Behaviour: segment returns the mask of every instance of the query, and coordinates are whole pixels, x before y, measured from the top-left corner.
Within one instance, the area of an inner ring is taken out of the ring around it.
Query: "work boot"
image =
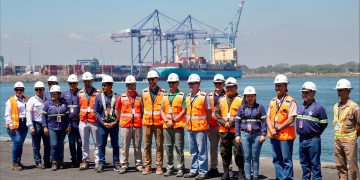
[[[141,173],[144,171],[144,167],[141,165],[139,166],[138,167],[137,165],[136,170]]]
[[[71,168],[75,168],[80,166],[77,165],[80,164],[76,161],[78,160],[72,160],[71,163]]]
[[[51,169],[52,171],[56,171],[58,169],[58,165],[57,161],[52,161],[52,165]]]
[[[197,175],[195,179],[197,180],[201,180],[206,179],[208,178],[207,174],[201,174]]]
[[[230,173],[229,168],[227,165],[223,165],[223,168],[224,172],[221,178],[221,180],[230,180],[230,174],[229,171]]]
[[[119,174],[123,174],[127,172],[127,168],[124,166],[120,168],[119,173]]]
[[[15,163],[13,163],[12,166],[12,170],[17,171],[22,171],[23,168],[19,165],[21,164]]]
[[[61,159],[59,162],[58,160],[58,169],[64,169],[64,163]]]
[[[41,169],[45,169],[45,165],[42,163],[39,164],[38,165],[37,163],[36,168]]]
[[[157,176],[158,175],[162,175],[163,173],[162,167],[161,166],[157,166],[156,171]]]
[[[98,173],[102,173],[104,170],[103,165],[99,165],[96,169],[97,174]]]
[[[174,170],[172,169],[168,169],[163,175],[166,177],[174,175]]]
[[[218,177],[220,174],[217,168],[212,168],[207,172],[207,176],[210,178]]]
[[[115,164],[114,167],[114,171],[119,172],[120,170],[120,165],[119,164]]]
[[[186,174],[185,173],[184,178],[193,178],[197,176],[199,174],[190,172]]]
[[[89,167],[89,162],[85,160],[84,159],[80,166],[80,170],[87,170]]]
[[[142,173],[144,175],[152,174],[151,173],[151,166],[146,166]]]
[[[240,180],[244,180],[245,178],[244,174],[239,171],[237,179]]]
[[[176,174],[176,177],[183,177],[184,175],[183,170],[178,170]]]

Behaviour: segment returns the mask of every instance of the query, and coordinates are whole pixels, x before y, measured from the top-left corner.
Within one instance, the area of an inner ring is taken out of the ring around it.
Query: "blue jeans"
[[[321,150],[321,141],[320,137],[315,137],[308,139],[303,139],[300,135],[299,146],[299,156],[300,162],[303,172],[302,180],[309,180],[311,179],[316,180],[320,180],[322,179],[321,168],[320,160]]]
[[[246,132],[241,132],[241,142],[244,154],[244,159],[245,163],[244,168],[245,172],[245,176],[247,179],[251,179],[251,171],[253,168],[253,176],[254,178],[258,178],[259,174],[259,160],[262,144],[260,141],[261,134],[254,134],[256,133],[251,134]]]
[[[64,146],[64,141],[66,134],[65,129],[61,130],[55,130],[49,129],[50,138],[51,154],[51,161],[54,161],[63,162]]]
[[[14,164],[16,163],[20,163],[23,149],[23,144],[25,140],[28,131],[28,127],[26,125],[26,120],[19,122],[19,127],[14,131],[16,132],[11,132],[9,128],[7,128],[7,132],[13,142],[12,149],[12,159]]]
[[[33,126],[35,130],[35,134],[33,135],[32,136],[32,141],[34,160],[36,165],[41,164],[42,162],[42,158],[40,153],[41,147],[41,140],[42,138],[44,149],[44,154],[43,159],[45,164],[50,164],[50,139],[48,135],[47,137],[44,133],[42,125],[40,122],[33,122]]]
[[[79,133],[79,129],[78,126],[73,126],[71,129],[70,134],[68,134],[69,148],[71,157],[71,161],[75,161],[80,162],[82,161],[82,141]],[[73,124],[75,124],[74,122]]]
[[[272,145],[272,149],[273,163],[275,167],[275,171],[276,179],[281,180],[294,180],[293,167],[292,155],[293,151],[293,144],[294,140],[283,141],[277,140],[273,138],[270,138],[270,142]]]
[[[112,128],[107,128],[101,125],[99,127],[99,165],[104,165],[105,163],[105,156],[107,141],[108,135],[110,135],[111,140],[111,144],[113,151],[113,163],[114,165],[118,165],[119,163],[119,146],[118,142],[119,136],[118,138],[119,132],[119,125],[117,124]]]
[[[190,172],[193,173],[206,174],[208,170],[208,159],[207,140],[207,131],[203,131],[197,132],[189,131],[190,152],[192,159]]]

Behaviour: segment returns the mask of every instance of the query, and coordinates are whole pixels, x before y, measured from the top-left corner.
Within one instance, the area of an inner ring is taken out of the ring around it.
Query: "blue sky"
[[[212,26],[222,29],[233,18],[240,0],[217,1],[213,0],[183,0],[179,1],[167,0],[146,0],[128,1],[110,0],[106,1],[94,0],[66,0],[60,1],[38,0],[31,1],[19,0],[1,0],[1,52],[6,61],[15,64],[28,64],[29,54],[29,42],[31,42],[32,64],[74,64],[77,59],[94,57],[107,60],[108,64],[130,64],[130,54],[129,39],[117,44],[108,38],[109,34],[131,27],[156,9],[175,19],[180,20],[190,14],[200,20]],[[269,1],[247,0],[245,4],[240,23],[238,36],[236,43],[240,64],[255,67],[280,63],[299,64],[322,64],[326,63],[339,64],[351,61],[359,61],[359,0],[353,0],[304,0],[300,1],[278,0]],[[208,57],[207,53],[203,52],[203,56]]]

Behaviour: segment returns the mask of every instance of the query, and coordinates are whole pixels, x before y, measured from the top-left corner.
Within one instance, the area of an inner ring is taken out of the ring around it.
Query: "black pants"
[[[239,173],[243,175],[244,173],[244,166],[243,151],[241,145],[241,143],[236,143],[235,140],[235,133],[227,132],[229,133],[220,133],[221,143],[221,155],[223,163],[224,172],[228,172],[229,170],[229,166],[232,159],[232,155],[234,154],[235,160],[235,162],[239,169]]]

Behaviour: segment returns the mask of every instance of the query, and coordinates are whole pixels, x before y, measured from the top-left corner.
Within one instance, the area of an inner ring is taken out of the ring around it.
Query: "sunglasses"
[[[195,82],[191,82],[193,83],[188,83],[189,86],[194,86],[194,85],[199,83]]]
[[[70,82],[67,84],[72,85],[76,85],[78,83],[76,82]]]
[[[43,91],[43,88],[35,88],[35,91]]]
[[[49,94],[52,96],[54,96],[60,94],[57,92],[53,92]]]
[[[91,80],[85,80],[82,82],[87,83],[91,83]]]
[[[126,87],[136,86],[136,84],[134,83],[129,84],[131,83],[127,84],[126,83]]]
[[[168,84],[176,84],[178,82],[168,82]]]
[[[48,85],[57,85],[59,83],[55,82],[48,82]]]
[[[108,86],[112,86],[112,83],[104,83],[103,82],[102,87]]]
[[[223,85],[223,82],[214,82],[214,85]]]
[[[15,88],[14,90],[16,91],[23,92],[25,90],[22,88]]]
[[[148,78],[148,81],[155,81],[155,78]]]
[[[311,91],[302,91],[302,94],[310,94]]]

